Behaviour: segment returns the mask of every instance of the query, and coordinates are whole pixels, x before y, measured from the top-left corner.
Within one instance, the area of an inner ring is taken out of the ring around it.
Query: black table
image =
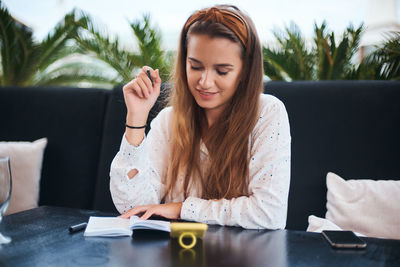
[[[89,216],[113,216],[102,212],[52,207],[41,207],[4,217],[0,229],[4,233],[12,237],[12,243],[5,245],[0,245],[0,266],[143,266],[147,267],[156,266],[239,266],[243,267],[262,266],[400,266],[400,240],[393,240],[370,238],[365,238],[368,244],[367,248],[363,250],[338,250],[332,249],[320,234],[286,230],[270,231],[245,230],[241,228],[232,227],[210,226],[203,240],[199,241],[193,249],[181,249],[175,240],[170,240],[168,235],[157,232],[142,232],[134,233],[133,237],[116,237],[112,238],[96,237],[83,237],[83,231],[69,235],[68,226],[87,221]]]

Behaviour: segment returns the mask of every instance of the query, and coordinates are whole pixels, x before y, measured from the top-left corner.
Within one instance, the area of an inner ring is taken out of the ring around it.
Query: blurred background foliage
[[[277,29],[274,33],[278,46],[263,46],[264,72],[266,76],[273,80],[283,80],[287,81],[300,80],[355,80],[359,79],[366,80],[400,80],[400,33],[394,33],[388,34],[387,38],[383,45],[375,47],[374,51],[357,62],[356,56],[363,31],[363,24],[356,28],[350,25],[339,38],[335,36],[334,32],[328,31],[326,23],[324,22],[320,25],[314,25],[314,42],[308,47],[305,39],[297,25],[293,24],[282,31]]]
[[[293,24],[282,32],[278,30],[274,32],[275,37],[280,45],[274,49],[267,47],[263,47],[264,67],[265,74],[274,80],[327,80],[350,79],[356,79],[355,75],[351,75],[356,67],[352,60],[357,50],[362,30],[362,25],[355,30],[351,25],[346,29],[341,38],[336,38],[334,32],[328,32],[326,23],[324,22],[319,26],[314,24],[314,43],[311,47],[307,47],[306,41],[297,25]]]
[[[173,53],[164,51],[161,47],[161,34],[157,28],[151,25],[150,15],[145,15],[140,19],[133,21],[130,25],[137,44],[132,44],[130,49],[123,48],[120,44],[118,37],[111,38],[110,34],[105,30],[98,29],[90,16],[79,10],[74,10],[65,16],[46,37],[42,42],[35,42],[31,29],[18,21],[11,16],[5,7],[1,6],[0,11],[0,47],[1,53],[0,86],[42,86],[51,85],[111,88],[118,84],[123,84],[131,80],[142,66],[146,65],[160,70],[161,77],[164,81],[168,79],[172,64]]]
[[[168,80],[173,64],[174,51],[163,50],[161,32],[152,24],[150,14],[145,14],[142,18],[129,22],[136,42],[127,48],[121,45],[118,37],[112,37],[105,29],[99,29],[90,16],[81,10],[73,10],[64,17],[42,41],[34,41],[31,29],[15,19],[0,2],[0,48],[1,52],[0,77],[0,86],[46,86],[50,85],[109,88],[130,81],[142,66],[146,65],[160,70],[164,82]],[[267,45],[263,45],[264,71],[267,79],[288,81],[303,80],[379,79],[400,80],[400,33],[391,33],[381,46],[375,47],[374,51],[357,62],[355,55],[358,51],[360,38],[363,31],[363,24],[355,28],[351,25],[339,36],[330,31],[324,21],[321,25],[314,24],[314,39],[311,43],[306,40],[298,26],[293,24],[282,30],[277,29],[273,32],[276,40]]]

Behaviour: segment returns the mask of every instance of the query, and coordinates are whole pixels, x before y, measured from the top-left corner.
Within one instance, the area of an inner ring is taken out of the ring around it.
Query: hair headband
[[[240,40],[244,47],[246,47],[247,39],[247,30],[246,25],[243,19],[239,16],[234,13],[224,9],[220,9],[215,7],[211,7],[213,8],[204,9],[197,12],[190,17],[189,17],[183,29],[187,31],[192,24],[198,21],[208,21],[220,23],[232,30]]]

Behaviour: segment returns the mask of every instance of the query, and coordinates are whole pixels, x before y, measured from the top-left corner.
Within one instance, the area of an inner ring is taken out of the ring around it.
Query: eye
[[[217,70],[217,73],[222,76],[227,74],[229,72],[227,71],[223,71]]]
[[[201,69],[201,67],[197,67],[192,65],[191,66],[190,65],[191,69],[196,71]]]

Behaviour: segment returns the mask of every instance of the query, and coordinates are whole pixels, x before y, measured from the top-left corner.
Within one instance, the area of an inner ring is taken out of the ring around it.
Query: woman
[[[170,106],[161,111],[151,124],[151,130],[145,138],[144,129],[149,112],[159,95],[161,82],[158,71],[145,66],[135,79],[124,86],[123,91],[127,108],[126,127],[120,150],[112,162],[110,187],[114,203],[124,218],[139,214],[144,220],[153,215],[158,215],[171,219],[179,219],[224,225],[232,225],[255,229],[267,228],[272,229],[284,228],[286,223],[288,193],[290,178],[290,135],[288,119],[284,105],[275,97],[263,94],[263,71],[261,46],[252,21],[236,7],[223,5],[197,11],[187,21],[182,29],[173,80],[174,87],[170,99]]]

